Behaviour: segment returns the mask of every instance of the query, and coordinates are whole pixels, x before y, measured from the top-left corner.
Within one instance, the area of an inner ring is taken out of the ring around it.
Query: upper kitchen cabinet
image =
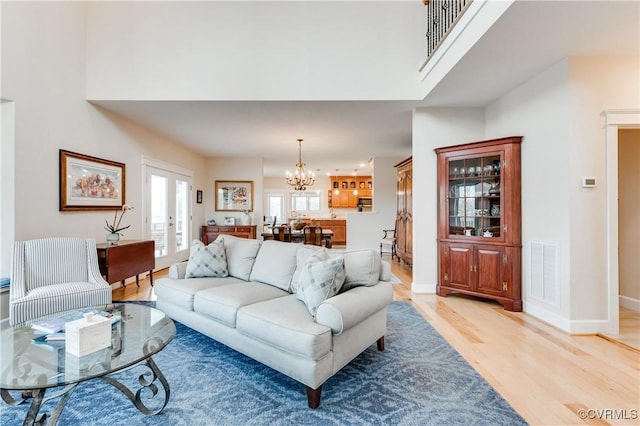
[[[328,208],[357,208],[359,199],[368,197],[372,197],[373,185],[371,176],[331,176],[331,188],[328,195]]]

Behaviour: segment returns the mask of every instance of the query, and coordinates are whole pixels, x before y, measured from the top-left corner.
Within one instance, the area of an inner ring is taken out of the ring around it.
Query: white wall
[[[15,178],[14,152],[15,148],[15,131],[14,127],[15,117],[15,108],[13,102],[2,99],[0,103],[1,112],[0,127],[0,198],[1,202],[0,207],[0,279],[10,278],[15,222],[15,192],[14,188]],[[0,320],[5,320],[9,315],[9,287],[0,289]]]
[[[128,2],[90,2],[88,6],[87,42],[89,54],[87,58],[87,99],[204,100],[331,100],[354,99],[361,100],[414,99],[419,91],[415,71],[420,61],[424,59],[424,41],[419,35],[425,32],[424,7],[420,1],[332,2],[149,2],[132,1]]]
[[[571,143],[571,232],[572,236],[571,291],[571,317],[573,321],[606,320],[608,316],[607,304],[608,290],[606,286],[607,275],[606,252],[606,194],[604,182],[606,174],[606,138],[603,111],[607,109],[639,108],[640,104],[640,56],[628,57],[574,57],[569,59],[569,72],[571,95],[570,139]],[[592,190],[581,188],[578,181],[584,176],[594,176],[603,183]],[[586,229],[590,231],[589,244],[585,244],[580,240]]]
[[[397,210],[397,171],[394,166],[404,159],[403,157],[374,157],[372,178],[373,182],[373,207],[372,212],[364,212],[360,213],[354,212],[347,214],[347,249],[354,249],[371,248],[379,250],[379,244],[383,234],[383,229],[394,229]]]
[[[438,279],[437,232],[437,160],[434,148],[454,145],[482,140],[485,134],[484,119],[484,110],[480,108],[417,108],[413,116],[413,213],[414,217],[413,228],[413,283],[412,290],[416,292],[435,292]]]
[[[205,183],[203,187],[203,203],[204,215],[202,221],[196,225],[203,226],[208,219],[215,219],[217,224],[224,224],[225,217],[236,217],[236,224],[246,224],[247,216],[241,212],[219,212],[215,211],[215,180],[224,181],[232,180],[243,181],[253,181],[253,211],[251,215],[253,218],[253,223],[257,225],[257,233],[261,231],[263,212],[263,162],[262,158],[254,157],[219,157],[213,158],[211,157],[207,159],[206,168],[206,176]],[[198,237],[198,232],[193,237]]]
[[[15,167],[14,162],[15,152],[15,131],[14,127],[15,115],[15,107],[13,102],[2,100],[0,103],[1,110],[0,135],[1,139],[0,150],[0,199],[2,203],[0,207],[0,278],[9,278],[11,270],[11,260],[14,237],[15,215],[15,192],[14,188],[15,182]]]
[[[639,107],[640,90],[638,58],[593,57],[564,59],[487,107],[486,119],[487,139],[516,133],[524,136],[522,147],[523,293],[525,311],[537,316],[567,331],[578,333],[591,333],[606,330],[609,315],[606,279],[606,178],[605,134],[602,112],[607,109]],[[534,298],[530,293],[530,241],[546,241],[558,244],[559,300],[557,305]],[[581,177],[594,176],[599,183],[596,188],[586,189],[581,187]]]
[[[571,262],[570,203],[571,184],[570,179],[569,112],[568,63],[564,59],[487,107],[486,112],[486,138],[493,138],[515,135],[522,136],[522,236],[523,246],[522,291],[524,310],[566,329],[570,310],[570,267]],[[557,305],[531,297],[530,284],[531,269],[530,256],[530,241],[540,241],[557,244],[558,254],[558,281],[560,285]]]
[[[125,238],[134,239],[142,237],[142,155],[194,170],[194,186],[203,185],[205,160],[182,146],[157,134],[87,102],[85,98],[85,64],[86,3],[69,2],[2,2],[2,98],[15,101],[15,192],[15,238],[21,240],[51,236],[73,236],[94,237],[99,243],[105,239],[104,221],[113,215],[108,212],[58,212],[59,200],[59,148],[125,163],[126,167],[126,202],[136,207],[126,218],[132,226],[125,233]],[[194,223],[202,222],[202,209],[196,207],[194,211]]]

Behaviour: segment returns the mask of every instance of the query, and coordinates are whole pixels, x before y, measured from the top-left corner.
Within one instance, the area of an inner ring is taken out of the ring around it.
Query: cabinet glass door
[[[501,231],[501,155],[490,155],[490,156],[448,160],[448,181],[449,235],[457,235],[492,238],[500,238]]]

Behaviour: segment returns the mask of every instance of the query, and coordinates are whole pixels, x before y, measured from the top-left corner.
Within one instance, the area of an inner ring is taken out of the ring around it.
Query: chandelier
[[[286,172],[285,182],[290,185],[294,187],[294,189],[298,191],[302,191],[306,190],[308,186],[312,186],[315,181],[315,173],[311,172],[307,173],[305,169],[306,164],[302,162],[301,155],[301,144],[304,139],[297,139],[299,146],[299,157],[298,162],[296,165],[296,169],[294,173]]]

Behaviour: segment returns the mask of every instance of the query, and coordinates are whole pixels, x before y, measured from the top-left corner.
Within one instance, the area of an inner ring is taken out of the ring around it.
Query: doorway
[[[619,206],[620,191],[625,191],[625,183],[620,182],[620,164],[622,155],[631,155],[625,151],[619,152],[621,138],[635,140],[637,145],[640,141],[637,137],[638,133],[633,133],[640,128],[640,110],[607,110],[606,115],[606,128],[607,174],[606,178],[607,186],[607,242],[608,248],[607,263],[608,267],[607,280],[609,294],[608,303],[608,330],[600,334],[607,338],[620,341],[621,333],[626,334],[629,317],[633,326],[631,332],[637,336],[640,327],[636,309],[639,309],[640,300],[632,296],[625,296],[626,291],[626,284],[621,284],[621,274],[627,274],[630,267],[627,255],[634,256],[628,247],[621,247],[621,244],[626,245],[627,233],[632,233],[627,213],[621,213]],[[638,210],[630,215],[638,221]],[[625,175],[624,179],[631,179]],[[633,309],[626,307],[630,305]]]
[[[164,269],[175,263],[185,260],[188,256],[189,244],[191,240],[191,224],[192,218],[191,205],[192,177],[190,172],[174,166],[147,161],[145,163],[145,214],[144,218],[146,238],[155,240],[155,248],[156,269]]]
[[[619,275],[619,330],[616,335],[612,335],[616,340],[640,350],[640,264],[638,260],[640,256],[640,129],[618,129],[618,214],[619,232],[618,236],[619,246]]]

